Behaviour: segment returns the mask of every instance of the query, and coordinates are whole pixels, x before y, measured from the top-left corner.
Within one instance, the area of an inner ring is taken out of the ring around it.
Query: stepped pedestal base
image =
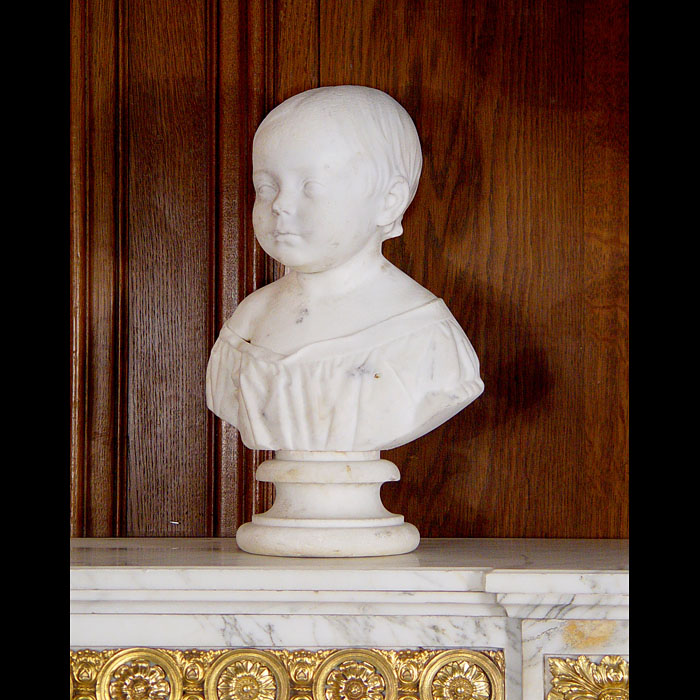
[[[257,480],[275,483],[276,497],[271,509],[253,517],[252,522],[242,525],[236,534],[237,545],[244,551],[255,554],[304,557],[353,557],[378,556],[408,553],[418,547],[420,536],[415,526],[405,522],[403,516],[390,513],[381,503],[380,490],[382,483],[400,480],[399,470],[392,462],[379,458],[379,452],[303,452],[279,451],[274,458],[261,464],[256,473]]]

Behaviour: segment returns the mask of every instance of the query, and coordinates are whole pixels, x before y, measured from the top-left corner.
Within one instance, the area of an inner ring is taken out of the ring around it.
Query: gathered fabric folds
[[[223,327],[211,354],[207,371],[207,404],[215,414],[238,429],[246,447],[259,450],[358,451],[388,449],[410,442],[440,425],[478,397],[483,391],[478,359],[469,340],[442,300],[436,299],[421,306],[349,335],[312,343],[288,355],[282,355],[252,344],[235,333],[227,322]]]

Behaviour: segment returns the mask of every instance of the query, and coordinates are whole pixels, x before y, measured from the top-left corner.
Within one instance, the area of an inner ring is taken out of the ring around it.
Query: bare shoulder
[[[391,311],[405,311],[437,299],[435,295],[408,275],[389,262],[383,269],[383,285],[385,289],[384,298],[393,306],[401,307]]]
[[[239,303],[234,312],[227,322],[228,326],[239,335],[244,338],[250,337],[254,328],[267,311],[280,292],[280,279],[256,290],[247,296]]]

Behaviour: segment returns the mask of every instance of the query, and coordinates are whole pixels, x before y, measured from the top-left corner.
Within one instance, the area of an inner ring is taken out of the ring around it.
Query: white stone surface
[[[523,700],[542,700],[551,687],[547,660],[548,656],[575,658],[584,654],[597,663],[604,655],[617,655],[629,659],[629,624],[627,620],[611,619],[534,620],[529,619],[522,622],[522,646]]]
[[[623,619],[627,617],[628,570],[626,542],[614,540],[424,540],[413,553],[398,556],[345,559],[305,559],[257,556],[240,551],[232,539],[184,538],[131,538],[123,539],[72,539],[71,570],[71,613],[83,615],[261,615],[271,613],[286,615],[383,615],[487,617],[541,619]],[[579,592],[582,580],[597,590],[594,594]],[[518,593],[518,576],[524,582]],[[556,584],[547,585],[550,576]],[[538,591],[532,583],[542,584]]]
[[[520,695],[521,675],[520,632],[519,621],[495,617],[463,617],[453,614],[421,616],[414,615],[250,614],[239,615],[211,614],[184,615],[144,614],[109,614],[73,614],[71,621],[71,647],[98,649],[109,647],[212,648],[260,647],[265,648],[295,648],[380,647],[397,649],[416,647],[430,648],[459,647],[478,649],[502,649],[505,655],[507,700]]]
[[[245,444],[252,449],[311,451],[369,451],[392,448],[415,439],[444,422],[476,398],[483,391],[478,360],[467,337],[443,302],[386,260],[380,251],[384,240],[402,234],[401,220],[418,187],[422,159],[419,139],[409,114],[388,94],[358,85],[317,88],[294,96],[272,110],[259,127],[253,142],[253,177],[256,193],[253,222],[256,238],[266,252],[286,266],[288,274],[244,298],[223,328],[211,355],[207,379],[208,404],[216,414],[238,428]]]
[[[468,338],[443,301],[391,264],[382,254],[382,242],[402,233],[402,218],[417,190],[422,164],[419,136],[408,113],[391,96],[372,88],[348,85],[317,88],[291,97],[271,111],[260,125],[253,140],[253,178],[256,194],[252,220],[256,238],[267,254],[284,264],[288,274],[247,296],[225,323],[210,356],[206,381],[207,405],[218,416],[237,428],[245,445],[252,449],[296,452],[301,465],[320,452],[337,454],[324,460],[349,462],[348,453],[371,453],[405,444],[438,427],[483,393],[478,359]],[[286,504],[298,499],[299,507],[288,509],[275,504],[275,514],[267,514],[238,530],[238,546],[251,553],[296,556],[361,556],[402,554],[416,547],[420,538],[415,526],[401,522],[373,523],[363,515],[364,502],[377,502],[382,471],[377,454],[373,489],[327,484],[327,470],[318,473],[314,484],[304,479],[285,490]],[[332,509],[354,510],[347,525],[323,519],[300,524],[297,512],[313,501]]]
[[[78,640],[71,646],[95,648],[109,646],[153,646],[183,648],[259,647],[300,648],[370,647],[407,648],[420,646],[435,647],[463,646],[477,648],[506,648],[506,618],[473,618],[448,615],[438,616],[394,615],[317,615],[249,614],[232,616],[219,614],[176,616],[157,614],[140,614],[126,617],[115,614],[99,615],[100,630],[95,627],[95,615],[78,614],[73,617],[73,637]]]
[[[311,559],[259,556],[240,551],[233,539],[180,539],[130,538],[126,539],[74,539],[71,544],[71,594],[70,641],[72,649],[141,646],[184,648],[274,647],[295,648],[364,647],[459,647],[504,650],[506,661],[506,700],[541,700],[547,682],[546,655],[627,653],[628,548],[625,540],[556,540],[458,539],[422,540],[415,552],[385,557]]]
[[[236,533],[237,546],[250,553],[284,556],[349,557],[403,554],[416,549],[420,539],[419,531],[400,515],[390,513],[381,503],[380,488],[384,482],[400,480],[399,470],[392,462],[380,459],[377,451],[362,453],[334,452],[278,452],[275,459],[262,463],[257,470],[256,479],[275,483],[275,502],[267,512],[253,516],[252,522],[244,524]]]

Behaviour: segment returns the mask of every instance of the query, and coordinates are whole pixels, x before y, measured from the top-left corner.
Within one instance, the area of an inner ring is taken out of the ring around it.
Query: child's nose
[[[282,213],[291,214],[294,207],[292,198],[289,193],[280,191],[280,192],[273,202],[272,206],[272,210],[274,214],[279,216]]]

